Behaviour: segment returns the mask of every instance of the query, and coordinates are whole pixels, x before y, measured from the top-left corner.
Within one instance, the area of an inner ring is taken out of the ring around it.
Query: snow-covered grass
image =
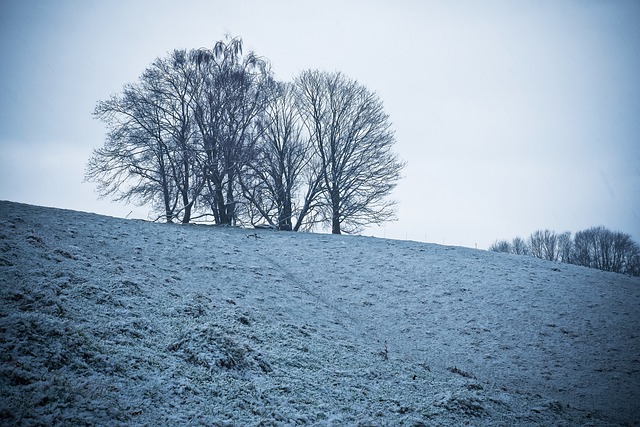
[[[272,425],[594,425],[640,425],[640,279],[570,265],[470,249],[382,239],[212,227],[156,224],[0,201],[0,361],[0,421],[2,425],[174,425],[243,426]]]

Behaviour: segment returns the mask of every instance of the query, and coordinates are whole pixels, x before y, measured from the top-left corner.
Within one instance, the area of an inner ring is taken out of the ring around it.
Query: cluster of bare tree
[[[386,200],[399,179],[404,163],[391,151],[395,138],[381,100],[364,86],[338,72],[304,71],[290,83],[275,80],[266,59],[243,51],[241,38],[228,38],[216,43],[213,49],[179,50],[156,60],[144,72],[137,83],[126,85],[121,93],[97,104],[94,115],[106,124],[108,131],[104,146],[94,151],[87,165],[86,180],[96,182],[101,196],[149,206],[168,222],[203,219],[225,225],[266,223],[278,229],[295,230],[326,226],[336,233],[357,231],[366,226],[395,218],[394,202]]]
[[[549,230],[538,230],[531,234],[527,240],[517,237],[510,242],[506,240],[495,241],[488,250],[523,255],[529,255],[543,259],[554,261],[559,261],[608,271],[636,276],[640,276],[640,246],[626,233],[612,231],[599,225],[576,233],[573,237],[569,232],[558,234]]]

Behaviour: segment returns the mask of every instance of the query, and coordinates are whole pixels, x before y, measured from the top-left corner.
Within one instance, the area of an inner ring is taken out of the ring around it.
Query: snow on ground
[[[215,227],[156,224],[0,201],[0,424],[5,425],[197,425],[220,426],[297,425],[567,425],[640,425],[640,279],[541,260],[455,247],[352,236],[338,236]]]

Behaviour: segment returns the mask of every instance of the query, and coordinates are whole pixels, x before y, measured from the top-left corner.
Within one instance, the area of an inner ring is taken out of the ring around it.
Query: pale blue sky
[[[154,59],[174,49],[208,47],[228,33],[242,37],[246,47],[271,60],[278,79],[289,80],[303,69],[339,70],[380,94],[393,123],[397,139],[396,152],[409,163],[393,197],[399,201],[399,221],[366,230],[364,234],[485,248],[496,239],[524,236],[540,228],[574,232],[597,224],[627,232],[640,239],[640,1],[330,1],[316,2],[294,1],[70,1],[1,0],[0,9],[0,199],[122,216],[146,216],[146,210],[97,199],[92,184],[82,182],[84,167],[92,149],[103,145],[104,127],[90,116],[96,103],[134,81]]]

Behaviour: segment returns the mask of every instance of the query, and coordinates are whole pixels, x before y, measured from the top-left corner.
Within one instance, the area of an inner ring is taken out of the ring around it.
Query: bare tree
[[[530,254],[530,250],[525,240],[520,237],[517,237],[512,240],[511,247],[512,254],[513,253],[519,255],[528,255]]]
[[[156,207],[163,210],[165,219],[170,222],[182,215],[182,222],[190,222],[192,208],[204,186],[202,176],[194,166],[197,162],[197,148],[195,144],[193,120],[190,111],[193,95],[189,88],[195,69],[188,64],[186,51],[175,51],[166,58],[158,58],[143,73],[138,83],[125,86],[122,94],[113,97],[107,101],[98,102],[94,115],[107,125],[109,131],[104,148],[94,151],[87,169],[86,178],[98,182],[101,195],[112,194],[116,199],[144,203],[151,202]]]
[[[354,80],[349,79],[340,73],[331,73],[316,71],[305,71],[296,80],[300,111],[313,143],[320,162],[323,184],[323,195],[326,202],[324,221],[331,226],[332,233],[339,234],[343,231],[354,232],[369,224],[377,224],[395,218],[394,203],[386,198],[396,185],[404,165],[391,150],[395,139],[388,116],[384,112],[382,103],[376,95]]]
[[[191,111],[194,105],[196,93],[192,89],[192,85],[195,78],[195,68],[188,59],[188,53],[183,50],[176,50],[166,58],[157,60],[143,73],[142,82],[148,86],[148,90],[161,100],[160,122],[170,144],[170,152],[174,160],[171,171],[182,203],[182,223],[190,222],[193,209],[205,184],[199,165],[201,162],[198,156],[200,146],[196,137],[194,120]]]
[[[512,245],[506,240],[501,240],[493,243],[489,248],[490,251],[506,253],[513,253],[512,249]]]
[[[592,268],[601,268],[603,264],[603,258],[601,254],[602,249],[605,245],[603,237],[606,231],[605,227],[594,227],[577,232],[574,239],[574,252],[573,259],[576,264]]]
[[[614,232],[602,226],[590,228],[576,233],[574,240],[574,250],[573,259],[576,264],[598,269],[620,273],[635,275],[637,271],[637,264],[640,253],[640,246],[632,240],[630,235],[620,232]]]
[[[541,230],[537,230],[530,235],[528,241],[528,245],[530,249],[532,257],[533,256],[544,260],[544,245],[543,241],[544,239],[543,234]]]
[[[298,230],[304,222],[306,216],[314,209],[316,200],[321,188],[320,174],[313,170],[315,165],[312,148],[308,137],[303,131],[298,111],[295,104],[292,84],[274,82],[271,88],[272,94],[271,99],[264,112],[263,119],[259,121],[260,135],[256,160],[248,166],[249,172],[240,178],[245,197],[249,200],[252,208],[259,212],[261,218],[280,230]],[[306,187],[300,207],[296,209],[295,202],[299,199],[298,195],[304,188],[305,178],[314,177],[306,180]]]
[[[544,231],[538,230],[531,234],[529,238],[529,245],[532,255],[539,258],[553,261],[557,261],[559,257],[558,237],[556,233],[550,230],[546,229]]]
[[[529,255],[530,251],[526,241],[519,237],[516,237],[510,242],[506,240],[500,240],[493,243],[489,248],[490,251],[509,253],[519,255]]]
[[[571,258],[573,263],[579,265],[587,267],[594,268],[593,257],[593,252],[596,244],[595,241],[595,233],[593,229],[588,229],[576,233],[574,237],[574,246]]]
[[[571,236],[571,232],[565,232],[557,236],[558,250],[558,256],[559,260],[565,263],[572,263],[572,257],[574,250],[573,245],[573,241]]]
[[[170,171],[174,165],[166,135],[163,130],[160,118],[162,111],[157,97],[141,84],[125,86],[122,94],[105,101],[99,101],[93,114],[107,125],[108,131],[105,143],[102,148],[94,150],[86,168],[85,180],[97,182],[99,194],[103,197],[110,195],[115,199],[142,204],[150,203],[163,211],[167,222],[173,222],[178,201],[175,182]]]
[[[543,236],[544,260],[545,259],[552,261],[557,261],[559,257],[558,235],[553,231],[545,229],[542,234]]]
[[[619,232],[613,232],[610,260],[610,271],[621,273],[629,274],[633,275],[636,267],[635,263],[637,263],[640,252],[640,246],[632,240],[630,235],[617,231]]]
[[[238,38],[227,38],[227,40],[217,42],[212,49],[200,49],[191,53],[191,59],[198,72],[192,88],[197,92],[193,111],[204,153],[203,173],[207,184],[206,191],[203,195],[213,214],[216,224],[232,224],[237,218],[238,197],[241,193],[238,178],[253,160],[256,152],[255,147],[258,135],[255,127],[256,121],[262,113],[268,100],[269,91],[265,89],[270,83],[271,75],[267,61],[251,52],[244,56],[242,48],[242,40]]]
[[[633,252],[629,254],[629,258],[628,259],[625,273],[634,276],[640,276],[640,245],[636,244]]]

